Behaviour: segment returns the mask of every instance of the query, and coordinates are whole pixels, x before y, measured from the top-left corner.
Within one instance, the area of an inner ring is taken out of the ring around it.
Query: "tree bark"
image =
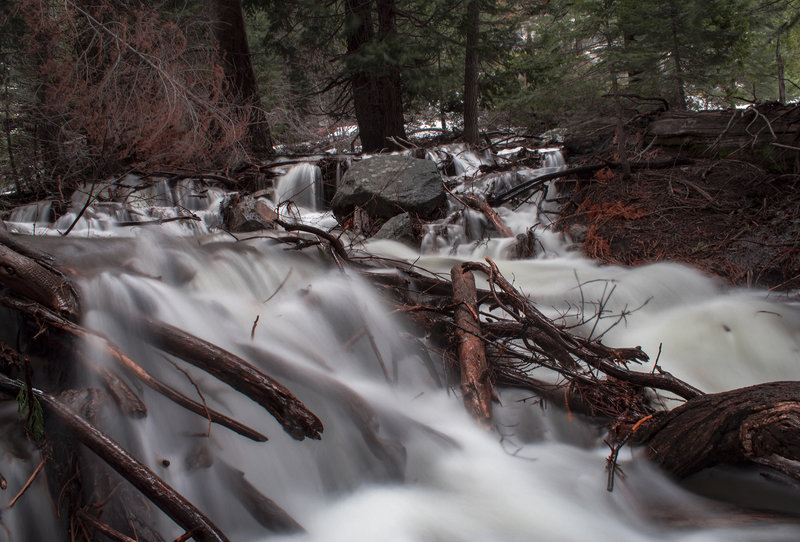
[[[270,131],[265,112],[262,107],[260,94],[251,59],[241,0],[208,0],[212,23],[213,34],[216,40],[225,74],[226,88],[229,100],[236,105],[243,108],[247,118],[249,143],[253,151],[261,153],[272,153],[272,143]]]
[[[799,474],[797,467],[800,456],[800,381],[766,383],[725,392],[697,397],[670,411],[654,416],[653,421],[642,427],[636,441],[644,445],[648,456],[666,470],[681,479],[705,468],[722,463],[727,464],[756,463],[797,478]]]
[[[453,299],[456,304],[454,311],[455,332],[461,376],[461,387],[463,400],[468,411],[483,427],[492,428],[492,406],[493,390],[491,374],[487,362],[478,317],[477,291],[473,274],[465,268],[465,264],[458,264],[451,269]]]
[[[471,0],[467,5],[464,86],[464,139],[467,143],[475,145],[478,141],[478,98],[479,50],[480,5],[478,0]]]
[[[346,17],[358,22],[346,39],[348,56],[353,59],[349,79],[363,152],[374,152],[398,146],[390,138],[395,137],[405,138],[402,100],[399,70],[396,66],[386,62],[379,66],[365,67],[356,65],[362,61],[356,57],[363,52],[363,48],[376,40],[384,41],[395,31],[395,0],[378,0],[376,5],[370,0],[344,0]],[[377,11],[378,27],[377,37],[373,27],[375,11]]]
[[[776,40],[776,53],[777,73],[779,97],[777,101],[782,104],[786,103],[785,74],[784,73],[784,63],[781,50],[781,41],[779,35]]]
[[[687,100],[685,92],[683,74],[683,70],[680,52],[680,42],[678,34],[678,28],[677,15],[674,5],[670,4],[670,16],[673,46],[671,53],[675,68],[675,82],[679,110],[687,110]]]
[[[56,312],[73,317],[78,314],[78,304],[71,286],[58,274],[35,260],[36,253],[25,254],[19,250],[19,246],[12,237],[4,232],[0,232],[0,283],[16,293],[39,303]]]

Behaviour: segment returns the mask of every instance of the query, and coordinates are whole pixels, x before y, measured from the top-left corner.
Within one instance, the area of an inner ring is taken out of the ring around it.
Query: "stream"
[[[57,256],[77,277],[85,326],[105,334],[155,377],[208,405],[269,436],[269,442],[256,443],[184,410],[147,387],[136,388],[150,411],[145,418],[126,417],[111,407],[99,426],[205,513],[232,541],[289,540],[300,542],[635,541],[800,540],[800,523],[759,520],[734,508],[798,515],[800,491],[755,469],[715,468],[676,484],[627,447],[619,456],[622,470],[613,492],[607,492],[606,448],[601,431],[577,417],[543,405],[524,391],[499,388],[493,431],[484,431],[465,413],[458,389],[441,385],[447,378],[442,360],[427,360],[413,336],[425,341],[425,333],[388,305],[359,273],[335,268],[318,250],[295,251],[269,233],[233,236],[220,231],[219,205],[225,192],[194,180],[136,189],[124,203],[97,202],[75,220],[93,186],[73,197],[73,209],[51,224],[45,203],[20,209],[6,222],[9,230],[30,236],[30,243]],[[519,207],[505,206],[496,209],[516,235],[532,227],[539,249],[533,259],[508,260],[511,239],[487,239],[485,219],[470,210],[428,227],[419,249],[388,240],[369,240],[353,245],[360,254],[414,263],[417,269],[447,275],[455,263],[493,257],[502,272],[548,316],[578,322],[583,314],[602,313],[577,329],[612,346],[640,346],[666,370],[709,393],[761,382],[800,379],[800,306],[765,291],[732,289],[683,264],[665,263],[629,268],[600,265],[583,257],[568,239],[547,229],[555,201],[534,200]],[[141,315],[165,321],[227,349],[274,374],[261,351],[281,356],[306,374],[319,374],[356,392],[374,413],[386,454],[378,454],[359,429],[353,409],[336,393],[275,375],[323,421],[323,439],[295,441],[260,406],[201,371],[156,350],[142,339]],[[477,176],[479,166],[497,158],[449,148],[429,152],[430,160],[453,159],[450,181],[459,181],[454,191],[497,191],[564,165],[557,150],[542,151],[542,168]],[[2,510],[0,541],[64,540],[41,475],[12,510]],[[304,221],[326,229],[336,222],[320,204],[318,171],[305,164],[278,180],[274,201],[294,200]],[[289,513],[306,531],[299,534],[268,533],[230,487],[232,470]],[[25,483],[37,461],[19,460],[10,439],[0,444],[0,470],[8,481],[3,504]],[[181,536],[183,530],[153,508],[150,523],[169,540]],[[198,218],[130,227],[126,222],[181,217],[190,214]],[[111,362],[87,343],[86,355],[100,365]],[[103,387],[96,374],[86,371],[80,385]],[[16,404],[0,406],[0,420],[16,416]],[[555,199],[557,188],[551,185],[547,199]],[[69,237],[58,236],[75,222]],[[135,177],[121,182],[137,186]]]

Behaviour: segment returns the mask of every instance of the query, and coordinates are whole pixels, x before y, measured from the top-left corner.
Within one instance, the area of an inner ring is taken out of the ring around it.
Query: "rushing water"
[[[605,448],[600,432],[576,418],[538,404],[524,392],[499,389],[494,431],[481,430],[466,414],[456,390],[439,385],[446,377],[440,360],[432,367],[413,338],[425,335],[389,307],[357,273],[333,269],[316,254],[296,252],[266,237],[234,242],[227,234],[173,235],[152,227],[112,228],[110,219],[102,229],[97,221],[78,231],[129,233],[114,239],[37,239],[79,276],[84,325],[107,335],[152,374],[195,398],[200,390],[207,404],[268,435],[270,441],[258,444],[187,412],[147,388],[139,389],[150,415],[136,419],[117,415],[102,427],[209,516],[233,540],[275,539],[249,514],[230,485],[231,468],[243,472],[246,480],[280,505],[306,529],[305,533],[277,538],[300,541],[467,541],[798,540],[800,528],[785,523],[737,524],[735,514],[669,480],[641,458],[625,451],[620,459],[626,474],[611,493],[606,491]],[[604,336],[607,345],[641,346],[663,367],[708,392],[764,381],[800,378],[800,308],[758,291],[731,290],[683,265],[661,264],[631,269],[598,265],[581,257],[556,235],[537,231],[549,249],[533,260],[498,260],[501,271],[551,316],[577,319],[602,303],[608,317],[595,329],[585,325],[584,334],[603,332],[621,311],[632,312]],[[150,347],[139,323],[142,315],[160,319],[226,348],[273,373],[320,417],[325,425],[322,441],[294,441],[262,408],[211,377]],[[423,244],[423,252],[389,241],[372,241],[364,247],[371,253],[414,262],[420,268],[445,273],[458,261],[505,254],[497,240],[476,240],[464,215],[449,222],[459,243],[431,231],[441,242]],[[719,469],[692,482],[698,492],[739,496],[743,505],[797,513],[800,500],[794,491],[756,475]],[[41,482],[2,519],[15,540],[54,540],[55,527]],[[14,493],[29,475],[6,442],[0,468]],[[518,234],[534,224],[541,201],[519,210],[499,209]],[[360,420],[369,413],[377,417],[380,452],[366,434]],[[301,377],[267,363],[264,351],[288,360]],[[153,521],[168,538],[183,532],[163,516]],[[15,227],[32,234],[34,221],[17,218]],[[103,365],[111,362],[86,345],[88,357]],[[481,159],[472,155],[464,159],[463,175]],[[85,386],[100,385],[93,373],[86,371]],[[361,396],[361,408],[343,398]],[[201,225],[214,225],[210,215]]]

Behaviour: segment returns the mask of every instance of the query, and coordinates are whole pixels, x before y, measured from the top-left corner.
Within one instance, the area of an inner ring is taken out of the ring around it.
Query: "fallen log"
[[[35,388],[29,391],[40,403],[47,414],[56,418],[82,443],[127,480],[180,526],[191,533],[199,541],[210,541],[224,542],[228,540],[222,532],[204,515],[188,501],[143,464],[129,454],[118,444],[52,396]],[[0,374],[0,392],[15,398],[23,388],[23,384]]]
[[[656,414],[640,426],[632,442],[643,446],[648,457],[668,472],[681,479],[712,465],[753,463],[770,468],[800,481],[800,381],[766,383],[739,389],[697,397],[670,411]]]
[[[500,194],[489,197],[489,204],[497,206],[507,202],[514,198],[540,187],[546,182],[560,178],[574,176],[589,176],[604,168],[619,169],[624,167],[624,163],[612,162],[606,162],[599,164],[593,164],[564,169],[560,171],[545,174],[522,183]],[[692,164],[693,160],[680,157],[650,162],[630,162],[630,170],[649,169],[660,169]]]
[[[461,388],[463,400],[468,411],[481,425],[488,428],[492,428],[492,407],[493,391],[492,376],[488,366],[479,323],[477,295],[474,276],[468,269],[468,264],[457,264],[451,269],[452,285],[453,290],[455,333],[461,377]]]
[[[286,388],[251,364],[239,357],[211,343],[161,321],[143,318],[141,323],[145,338],[152,341],[155,346],[209,373],[259,404],[272,414],[288,434],[299,441],[305,438],[320,439],[323,428],[321,421]]]
[[[722,111],[667,111],[650,122],[646,129],[646,135],[654,139],[655,144],[663,148],[678,149],[683,153],[699,156],[738,159],[753,163],[767,170],[782,173],[797,172],[800,144],[797,127],[800,122],[800,111],[796,105],[781,105],[774,102],[753,107]]]
[[[77,299],[71,286],[64,278],[26,254],[17,249],[18,244],[14,242],[10,235],[0,231],[0,284],[22,296],[42,304],[50,309],[73,317],[78,314],[78,308]]]

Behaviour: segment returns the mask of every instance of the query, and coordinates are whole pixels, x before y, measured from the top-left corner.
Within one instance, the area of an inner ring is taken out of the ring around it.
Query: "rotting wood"
[[[191,531],[197,540],[203,542],[223,542],[229,539],[204,515],[188,501],[143,464],[137,460],[115,442],[51,395],[35,388],[30,390],[48,414],[55,417],[83,444],[102,459],[140,491],[152,502],[184,529]],[[17,395],[22,387],[21,383],[0,374],[0,392],[13,397]]]
[[[492,428],[492,405],[493,393],[492,376],[488,366],[478,316],[477,294],[474,277],[464,264],[456,264],[451,270],[454,307],[455,337],[457,344],[458,356],[461,375],[461,389],[464,403],[469,412],[483,427]]]

